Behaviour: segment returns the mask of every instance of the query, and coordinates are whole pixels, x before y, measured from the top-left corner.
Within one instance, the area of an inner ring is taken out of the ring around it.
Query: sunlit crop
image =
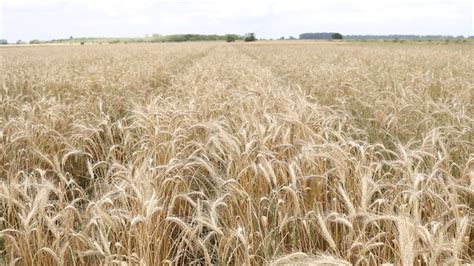
[[[474,156],[473,49],[472,44],[353,44],[304,42],[212,43],[186,44],[147,44],[19,47],[1,48],[0,130],[0,263],[14,263],[18,265],[137,264],[144,265],[181,264],[250,265],[307,263],[373,265],[387,263],[410,265],[470,264],[473,259]]]

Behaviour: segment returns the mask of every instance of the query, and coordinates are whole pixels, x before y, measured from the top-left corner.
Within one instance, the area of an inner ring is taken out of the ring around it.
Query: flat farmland
[[[21,265],[209,265],[326,264],[369,265],[384,264],[409,265],[472,264],[474,252],[473,210],[474,206],[474,48],[472,44],[293,42],[262,41],[253,43],[198,42],[194,43],[39,46],[0,48],[0,262]]]

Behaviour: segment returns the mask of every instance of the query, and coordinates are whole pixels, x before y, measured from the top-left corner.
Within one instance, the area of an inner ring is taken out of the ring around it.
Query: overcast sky
[[[156,33],[162,34],[189,33],[215,34],[256,32],[257,37],[272,38],[291,35],[296,36],[304,32],[339,32],[343,34],[414,34],[473,35],[473,15],[474,11],[473,0],[328,0],[324,1],[312,0],[187,0],[125,0],[121,1],[105,0],[0,0],[0,37],[9,41],[39,39],[47,40],[57,38],[92,36],[97,37],[101,36],[108,37],[116,36],[133,37]]]

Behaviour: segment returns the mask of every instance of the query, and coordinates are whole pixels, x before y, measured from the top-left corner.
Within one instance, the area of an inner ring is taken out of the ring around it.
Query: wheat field
[[[225,43],[198,43],[15,47],[1,48],[0,144],[0,264],[35,265],[283,265],[291,264],[368,265],[459,265],[472,263],[474,252],[473,210],[474,206],[474,47],[470,44],[402,44],[289,42]]]

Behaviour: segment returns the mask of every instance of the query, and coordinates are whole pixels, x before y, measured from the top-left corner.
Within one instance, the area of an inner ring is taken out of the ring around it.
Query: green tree
[[[32,40],[28,43],[31,44],[41,44],[41,41],[36,39]]]
[[[332,39],[339,40],[343,39],[343,36],[339,33],[332,33],[332,36],[331,34]]]
[[[256,41],[255,33],[250,33],[246,34],[246,35],[244,39],[245,42],[252,42]]]
[[[236,40],[235,36],[231,35],[227,35],[226,38],[226,42],[235,42]]]

